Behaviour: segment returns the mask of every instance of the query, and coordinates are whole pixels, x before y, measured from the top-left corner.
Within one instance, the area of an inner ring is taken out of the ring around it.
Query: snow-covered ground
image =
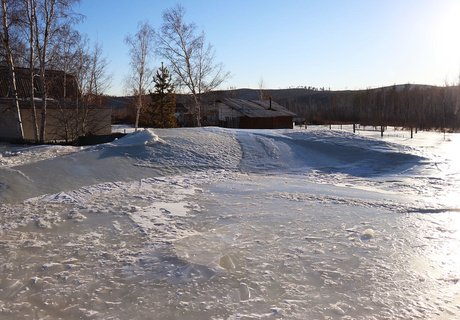
[[[143,130],[107,144],[82,148],[55,146],[38,147],[0,146],[0,319],[385,319],[460,319],[460,154],[460,135],[420,132],[411,140],[407,131],[388,131],[382,139],[379,132],[362,131],[354,134],[348,130],[331,130],[321,127],[293,130],[233,130],[218,128]]]

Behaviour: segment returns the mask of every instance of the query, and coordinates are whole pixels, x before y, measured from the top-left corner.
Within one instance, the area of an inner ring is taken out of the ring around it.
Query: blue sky
[[[148,21],[156,29],[160,28],[162,11],[179,3],[186,8],[186,20],[194,23],[206,33],[207,39],[214,47],[217,61],[222,62],[232,76],[221,88],[257,88],[262,78],[265,87],[274,89],[301,86],[311,86],[335,89],[355,89],[403,83],[418,83],[440,85],[458,80],[460,72],[460,0],[297,0],[190,0],[186,1],[146,0],[115,1],[111,0],[83,0],[74,9],[87,18],[77,27],[93,41],[99,41],[109,62],[109,72],[113,77],[109,94],[122,95],[126,93],[123,82],[129,72],[129,58],[124,39],[128,33],[135,33],[139,21]],[[151,64],[158,67],[162,60],[156,59]]]

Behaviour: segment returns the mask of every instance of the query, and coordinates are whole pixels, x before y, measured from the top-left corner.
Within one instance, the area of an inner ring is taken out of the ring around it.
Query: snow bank
[[[309,170],[318,170],[328,173],[336,172],[350,174],[356,176],[365,176],[401,172],[422,162],[424,158],[414,153],[414,149],[378,140],[363,137],[341,131],[259,131],[249,132],[239,131],[237,136],[242,146],[244,156],[242,160],[243,168],[248,171],[265,171],[269,170],[291,172],[297,172]]]
[[[157,135],[156,135],[152,129],[146,129],[139,131],[127,134],[127,135],[108,144],[115,146],[138,146],[156,143],[161,141]]]
[[[0,178],[1,184],[0,199],[23,200],[40,194],[57,192],[76,189],[89,184],[118,181],[135,180],[147,177],[163,176],[211,170],[226,170],[235,172],[260,173],[292,173],[308,175],[309,179],[318,179],[328,183],[338,183],[337,179],[340,175],[365,178],[372,176],[381,176],[401,173],[420,164],[424,161],[413,149],[340,131],[249,130],[232,130],[220,128],[191,128],[187,129],[171,129],[143,130],[129,134],[113,142],[96,146],[78,149],[74,148],[46,147],[17,150],[10,154],[6,151],[2,151],[3,157],[15,171],[10,172],[0,169]],[[14,192],[5,192],[8,188]]]
[[[82,148],[78,147],[54,145],[32,146],[23,147],[25,146],[0,145],[0,167],[12,167],[41,161],[54,158],[65,155],[80,151]]]

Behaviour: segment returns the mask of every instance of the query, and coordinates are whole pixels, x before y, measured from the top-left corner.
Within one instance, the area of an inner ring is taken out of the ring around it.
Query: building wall
[[[99,108],[89,109],[86,118],[86,127],[84,131],[80,124],[83,123],[83,115],[77,116],[77,112],[75,108],[47,108],[46,141],[70,141],[74,140],[84,132],[95,135],[107,135],[111,134],[111,109]],[[14,111],[9,111],[5,105],[0,105],[0,139],[7,140],[14,140],[20,138],[17,129],[17,122]],[[21,108],[21,115],[23,123],[24,136],[25,140],[34,141],[34,136],[32,109],[26,108]],[[40,124],[41,120],[41,109],[37,110],[38,123]]]
[[[254,118],[244,117],[240,118],[240,123],[239,128],[246,129],[293,129],[293,116],[280,116],[278,117]]]
[[[262,117],[249,117],[245,116],[238,111],[228,106],[224,103],[218,103],[219,121],[219,125],[224,127],[231,128],[254,129],[293,129],[293,116],[284,116]]]
[[[0,106],[0,138],[4,140],[15,140],[19,138],[18,126],[17,113],[13,111],[12,107],[9,108],[5,106]]]

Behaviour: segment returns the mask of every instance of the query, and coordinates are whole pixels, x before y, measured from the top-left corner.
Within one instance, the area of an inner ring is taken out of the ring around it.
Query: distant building
[[[215,106],[218,116],[218,125],[223,127],[247,129],[293,129],[293,117],[296,115],[277,103],[270,100],[248,100],[227,98],[225,99],[216,101]]]
[[[82,135],[106,135],[111,134],[111,109],[92,106],[82,106],[81,97],[75,77],[61,71],[49,70],[47,74],[48,84],[46,127],[46,141],[72,141]],[[0,140],[14,141],[19,139],[17,127],[17,117],[13,99],[10,95],[8,68],[0,66]],[[33,111],[31,101],[31,83],[29,79],[29,69],[16,68],[16,81],[25,140],[34,141]],[[42,96],[40,79],[36,76],[34,84],[35,106],[37,110],[37,121],[40,126],[41,119]]]

